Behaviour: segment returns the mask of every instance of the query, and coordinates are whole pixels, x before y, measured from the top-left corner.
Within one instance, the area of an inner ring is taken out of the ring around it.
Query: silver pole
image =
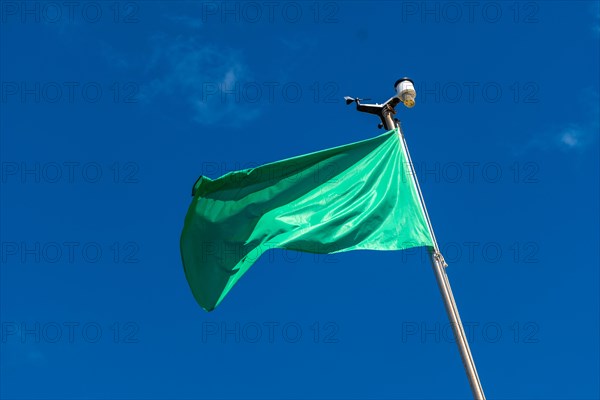
[[[430,259],[434,273],[454,335],[465,371],[475,400],[485,400],[483,389],[476,368],[475,363],[468,342],[451,288],[449,280],[445,270],[446,264],[440,251],[437,243],[419,184],[405,139],[399,125],[389,125],[390,115],[384,115],[382,119],[385,126],[389,130],[395,127],[400,131],[402,142],[418,192],[423,209],[434,243],[434,247],[430,254]]]
[[[408,160],[419,197],[433,241],[434,245],[430,255],[433,270],[453,332],[470,386],[475,400],[485,400],[484,394],[467,339],[445,269],[447,265],[440,252],[414,168],[403,133],[393,116],[396,112],[395,107],[401,101],[395,95],[383,104],[362,104],[358,98],[354,99],[349,97],[346,98],[346,105],[356,101],[357,111],[378,115],[383,125],[388,131],[395,128],[399,130],[403,148]]]
[[[467,375],[474,399],[479,400],[485,400],[485,396],[481,384],[475,365],[473,357],[469,347],[467,339],[454,298],[440,253],[435,249],[430,255],[432,266],[444,304],[460,354],[465,371]]]

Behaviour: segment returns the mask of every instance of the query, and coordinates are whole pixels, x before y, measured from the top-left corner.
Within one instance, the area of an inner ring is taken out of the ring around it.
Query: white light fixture
[[[413,81],[409,78],[405,77],[396,81],[394,86],[397,94],[396,95],[401,102],[408,108],[412,108],[415,104],[416,93]]]

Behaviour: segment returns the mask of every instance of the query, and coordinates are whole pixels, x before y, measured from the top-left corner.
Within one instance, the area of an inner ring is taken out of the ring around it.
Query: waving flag
[[[196,300],[207,311],[213,310],[262,253],[270,249],[277,248],[324,254],[363,249],[374,250],[399,250],[421,246],[433,246],[433,241],[398,130],[392,130],[378,137],[330,149],[295,157],[254,168],[228,173],[214,180],[201,176],[194,186],[192,203],[186,216],[180,242],[182,259],[186,277]]]

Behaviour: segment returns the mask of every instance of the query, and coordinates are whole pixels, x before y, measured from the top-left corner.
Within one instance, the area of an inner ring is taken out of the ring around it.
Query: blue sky
[[[473,2],[155,2],[0,2],[1,312],[0,394],[1,398],[294,398],[469,399],[470,391],[425,252],[355,252],[323,256],[273,250],[260,259],[214,312],[206,313],[195,303],[184,276],[179,253],[179,237],[194,181],[202,174],[215,178],[226,172],[364,139],[381,133],[376,120],[342,104],[345,94],[387,101],[397,78],[410,75],[417,87],[417,106],[398,110],[441,249],[449,263],[448,273],[488,399],[595,399],[600,397],[599,380],[599,65],[600,7],[593,1]]]

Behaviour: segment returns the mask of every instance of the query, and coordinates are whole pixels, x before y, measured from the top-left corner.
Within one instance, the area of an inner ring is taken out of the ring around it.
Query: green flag
[[[180,242],[182,259],[186,277],[196,300],[207,311],[213,310],[262,253],[270,249],[277,248],[324,254],[362,249],[377,250],[399,250],[420,246],[433,246],[433,242],[410,168],[399,131],[394,129],[380,136],[355,143],[291,158],[254,168],[228,173],[214,180],[201,176],[194,186],[192,203],[186,216]]]

